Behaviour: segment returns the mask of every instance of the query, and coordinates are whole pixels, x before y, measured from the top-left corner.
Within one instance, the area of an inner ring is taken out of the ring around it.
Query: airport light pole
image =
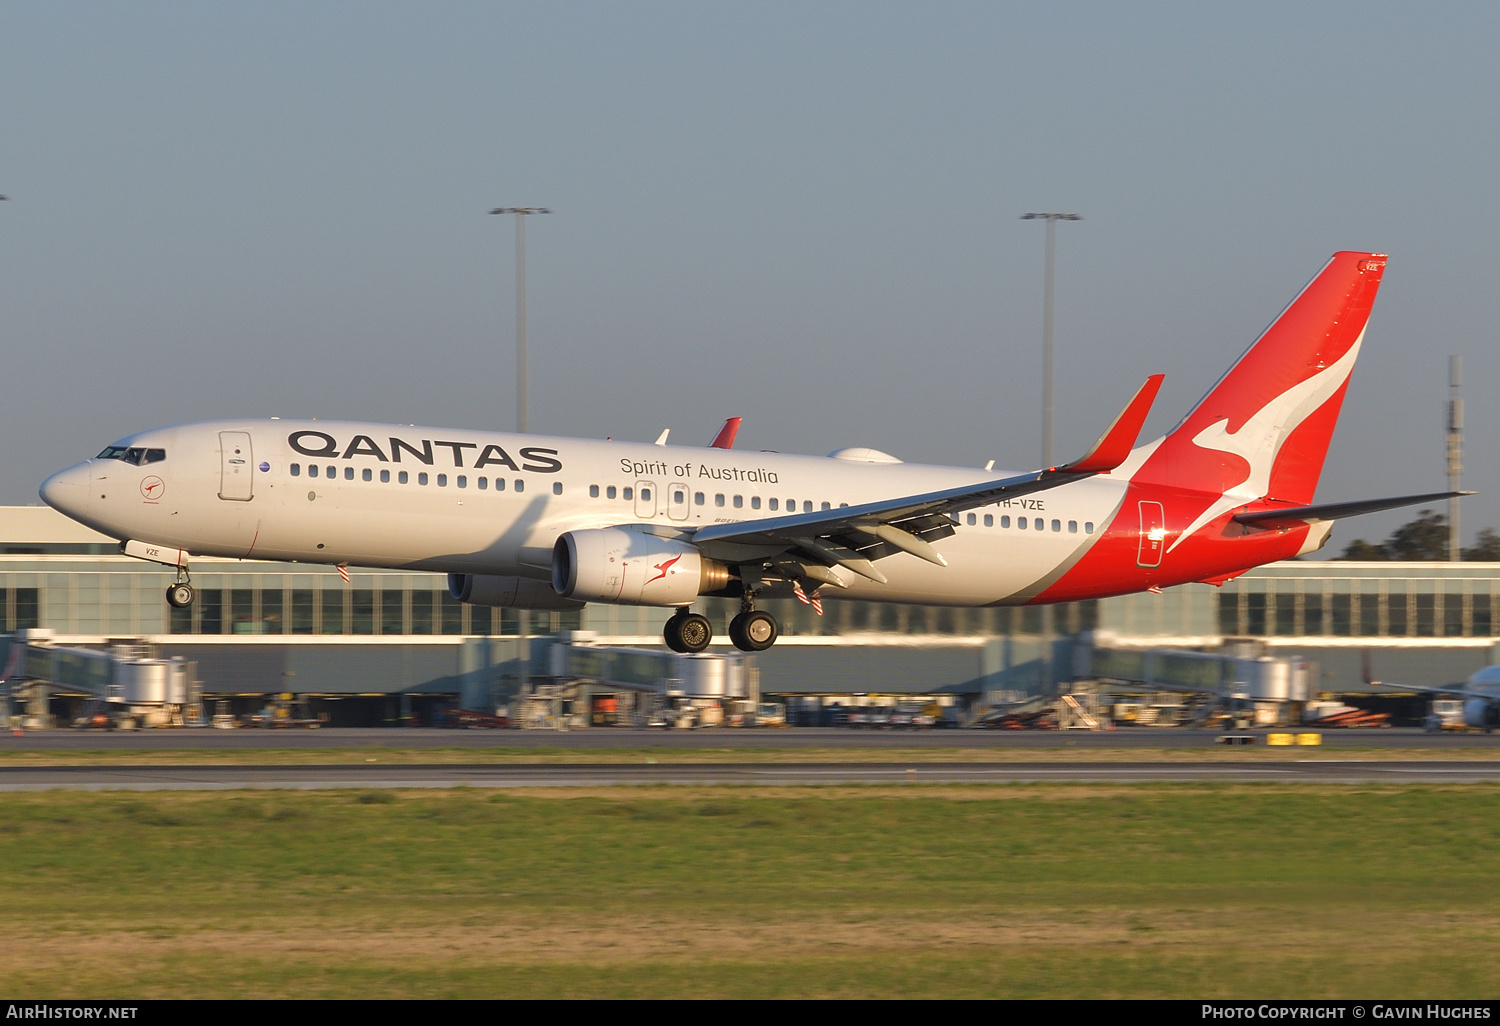
[[[1081,221],[1080,215],[1072,213],[1042,213],[1032,212],[1022,215],[1022,220],[1042,220],[1046,222],[1043,341],[1043,411],[1042,466],[1049,467],[1054,466],[1053,439],[1053,361],[1055,251],[1055,229],[1058,221]]]
[[[1022,220],[1043,220],[1046,224],[1043,341],[1043,404],[1042,467],[1047,468],[1054,466],[1053,426],[1053,392],[1054,362],[1053,358],[1055,249],[1055,229],[1058,221],[1076,221],[1082,219],[1077,213],[1030,212],[1022,215]],[[1042,686],[1049,694],[1054,688],[1053,654],[1054,634],[1054,610],[1052,604],[1042,606],[1040,669]]]
[[[499,207],[488,212],[492,215],[516,215],[516,236],[517,354],[517,433],[526,433],[528,429],[527,372],[527,332],[525,276],[525,220],[528,215],[552,213],[549,209],[537,207]]]

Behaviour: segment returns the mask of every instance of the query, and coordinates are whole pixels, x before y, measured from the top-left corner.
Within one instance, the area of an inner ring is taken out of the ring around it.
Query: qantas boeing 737
[[[577,608],[589,601],[675,607],[663,635],[676,652],[701,652],[713,638],[710,621],[690,608],[699,596],[738,596],[743,610],[729,625],[731,640],[743,651],[763,651],[775,642],[779,625],[756,601],[779,593],[946,605],[1042,604],[1100,597],[1195,582],[1220,584],[1255,566],[1317,550],[1338,518],[1447,497],[1447,493],[1320,505],[1311,502],[1386,262],[1380,253],[1338,252],[1171,433],[1141,446],[1134,444],[1163,378],[1150,377],[1089,452],[1071,463],[1020,474],[907,464],[876,450],[848,449],[817,457],[362,423],[231,419],[156,429],[129,436],[43,482],[40,496],[63,514],[121,541],[121,552],[178,568],[166,601],[179,608],[192,602],[189,557],[212,556],[447,572],[452,594],[465,602],[523,608]]]

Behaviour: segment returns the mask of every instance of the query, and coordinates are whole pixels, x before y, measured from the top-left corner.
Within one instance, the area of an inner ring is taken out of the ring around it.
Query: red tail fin
[[[1177,485],[1219,494],[1223,497],[1203,512],[1200,523],[1229,508],[1264,497],[1300,504],[1311,502],[1387,259],[1381,253],[1339,252],[1332,259],[1149,457],[1135,479]]]

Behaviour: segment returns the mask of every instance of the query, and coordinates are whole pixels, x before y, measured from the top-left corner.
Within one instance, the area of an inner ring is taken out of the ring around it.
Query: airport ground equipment
[[[26,708],[20,725],[30,730],[55,725],[48,710],[52,697],[78,699],[81,715],[73,720],[83,726],[99,725],[101,715],[114,727],[203,725],[201,690],[195,678],[194,665],[183,658],[155,659],[150,647],[125,641],[107,649],[54,644],[51,630],[30,629],[17,632],[4,673],[9,695],[24,696]]]

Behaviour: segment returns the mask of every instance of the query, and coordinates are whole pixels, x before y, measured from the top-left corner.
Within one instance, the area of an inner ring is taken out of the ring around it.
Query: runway
[[[0,755],[10,752],[315,750],[376,748],[409,750],[460,749],[525,751],[542,749],[587,750],[695,749],[795,751],[799,749],[941,750],[1074,749],[1214,749],[1220,731],[1138,728],[1101,732],[954,730],[863,730],[832,728],[656,730],[613,728],[596,728],[568,731],[335,728],[314,730],[256,730],[164,729],[113,732],[64,729],[28,732],[19,737],[0,733]],[[1414,728],[1322,731],[1323,750],[1388,748],[1493,750],[1500,755],[1500,734],[1430,734]],[[1264,744],[1265,731],[1257,731],[1257,746]]]
[[[979,765],[948,763],[605,763],[560,765],[426,764],[382,766],[377,764],[209,766],[41,766],[0,768],[0,791],[84,790],[375,789],[406,788],[565,788],[625,786],[704,786],[807,787],[845,785],[1088,783],[1137,784],[1175,782],[1270,783],[1500,783],[1500,762],[1420,761],[1299,760],[1292,757],[1281,763],[1208,762],[1126,762],[1104,763],[1048,762]]]

